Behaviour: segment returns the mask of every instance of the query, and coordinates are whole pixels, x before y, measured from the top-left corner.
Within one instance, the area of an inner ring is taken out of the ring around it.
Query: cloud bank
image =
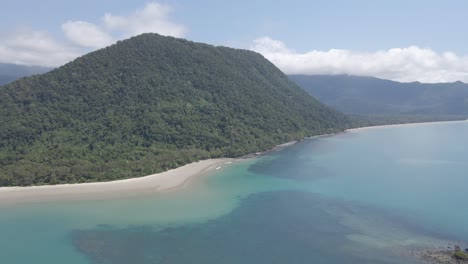
[[[283,42],[267,37],[255,39],[250,49],[262,54],[287,74],[344,74],[364,76],[371,76],[405,82],[417,81],[424,82],[451,82],[460,80],[468,83],[468,56],[460,56],[452,52],[438,53],[430,49],[415,46],[370,52],[364,52],[341,49],[333,49],[325,51],[316,50],[300,53],[289,48]],[[151,32],[176,37],[184,37],[187,31],[185,26],[172,21],[171,15],[173,11],[172,6],[155,2],[150,2],[141,8],[127,14],[120,14],[104,13],[98,24],[80,20],[64,22],[61,26],[65,41],[58,41],[48,33],[43,31],[22,30],[10,35],[0,36],[0,62],[9,63],[54,67],[62,65],[90,51],[110,45],[116,41],[147,32]]]
[[[116,15],[109,13],[104,14],[99,24],[95,24],[87,21],[67,21],[60,26],[67,42],[59,42],[46,32],[32,30],[17,32],[11,35],[4,36],[0,36],[0,62],[27,65],[32,65],[54,67],[62,65],[92,50],[105,47],[119,40],[144,33],[156,33],[167,36],[182,37],[186,34],[187,30],[184,26],[171,21],[171,16],[172,8],[168,5],[155,2],[149,2],[143,8],[126,15]]]
[[[468,82],[468,56],[458,56],[452,52],[438,53],[429,49],[412,46],[405,48],[395,48],[387,50],[372,52],[362,52],[339,49],[333,49],[326,51],[315,50],[303,53],[299,53],[287,47],[283,42],[266,37],[255,39],[251,49],[260,53],[272,62],[283,71],[288,74],[306,74],[310,75],[317,74],[345,74],[363,76],[371,76],[404,82],[410,82],[415,81],[432,83],[461,81]]]

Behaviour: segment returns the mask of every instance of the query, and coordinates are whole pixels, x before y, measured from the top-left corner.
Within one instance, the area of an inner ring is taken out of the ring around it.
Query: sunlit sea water
[[[250,160],[238,161],[193,181],[181,190],[151,195],[109,200],[83,201],[63,201],[0,207],[0,263],[67,263],[71,264],[134,263],[331,263],[420,263],[410,252],[421,248],[437,246],[444,247],[453,242],[464,244],[468,239],[468,122],[449,122],[369,129],[306,140],[287,148]]]

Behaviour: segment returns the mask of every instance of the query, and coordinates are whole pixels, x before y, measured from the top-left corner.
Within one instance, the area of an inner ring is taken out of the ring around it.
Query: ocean
[[[217,263],[331,263],[422,263],[413,253],[424,248],[453,246],[454,242],[465,246],[468,239],[468,211],[465,204],[468,199],[468,122],[445,122],[440,123],[382,127],[359,130],[305,140],[291,146],[249,160],[240,160],[193,180],[183,188],[174,191],[132,196],[119,199],[92,199],[84,201],[62,201],[0,206],[0,263],[94,264]]]

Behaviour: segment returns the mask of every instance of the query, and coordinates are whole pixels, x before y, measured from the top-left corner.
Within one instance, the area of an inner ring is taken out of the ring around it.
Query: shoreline
[[[248,154],[237,158],[219,158],[202,160],[194,162],[163,172],[139,177],[103,182],[95,182],[66,184],[31,186],[16,186],[0,187],[0,206],[7,205],[25,204],[65,200],[67,201],[94,200],[141,196],[145,195],[177,190],[181,189],[189,182],[200,176],[203,176],[217,171],[225,165],[229,165],[236,162],[252,159],[284,148],[295,144],[300,141],[292,141],[286,143],[280,144],[267,151]]]
[[[408,126],[423,125],[436,124],[455,123],[459,123],[468,122],[468,118],[467,120],[458,120],[444,121],[424,122],[408,123],[394,124],[380,125],[372,126],[360,127],[347,129],[343,132],[347,132],[360,131],[374,129],[384,128],[399,127]]]
[[[248,154],[238,158],[225,158],[209,159],[191,163],[171,170],[155,174],[133,178],[104,182],[98,182],[51,185],[0,187],[0,205],[5,205],[65,200],[91,200],[109,198],[114,198],[134,196],[155,193],[183,188],[186,183],[195,178],[209,173],[218,171],[224,165],[228,165],[234,162],[258,157],[294,145],[302,140],[280,144],[267,151]],[[406,126],[432,124],[438,124],[450,122],[468,122],[468,120],[458,120],[454,121],[443,121],[384,125],[363,127],[347,129],[340,132],[318,135],[306,138],[304,140],[337,135],[345,133],[382,128]]]
[[[68,184],[30,186],[0,187],[0,205],[8,205],[65,200],[91,200],[109,198],[129,197],[134,196],[173,190],[181,188],[192,179],[218,170],[224,165],[230,164],[239,159],[227,158],[218,158],[198,161],[173,169],[160,173],[134,178],[105,182],[99,182]]]

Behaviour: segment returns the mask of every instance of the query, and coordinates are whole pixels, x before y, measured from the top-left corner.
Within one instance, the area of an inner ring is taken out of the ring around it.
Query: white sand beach
[[[67,200],[90,200],[123,197],[134,196],[178,189],[182,187],[192,179],[210,172],[216,172],[225,166],[237,161],[256,157],[267,152],[279,150],[297,143],[297,141],[293,141],[284,144],[278,145],[269,151],[256,153],[239,158],[221,158],[204,160],[192,163],[164,172],[156,174],[128,179],[105,182],[100,182],[67,184],[17,187],[0,187],[0,205],[5,204],[11,204]]]
[[[427,122],[409,123],[395,124],[383,125],[371,126],[355,128],[347,129],[345,132],[359,131],[373,129],[374,129],[393,127],[411,126],[420,125],[439,124],[454,123],[459,123],[468,122],[468,120],[455,120],[453,121],[445,121]]]
[[[177,188],[183,187],[186,182],[193,178],[210,172],[220,168],[224,165],[232,163],[235,159],[224,158],[204,160],[188,164],[181,167],[164,172],[147,176],[108,182],[50,185],[42,186],[14,187],[0,187],[0,204],[11,204],[37,202],[61,200],[74,200],[110,198],[116,197],[137,195],[145,193],[151,193],[171,190]]]

